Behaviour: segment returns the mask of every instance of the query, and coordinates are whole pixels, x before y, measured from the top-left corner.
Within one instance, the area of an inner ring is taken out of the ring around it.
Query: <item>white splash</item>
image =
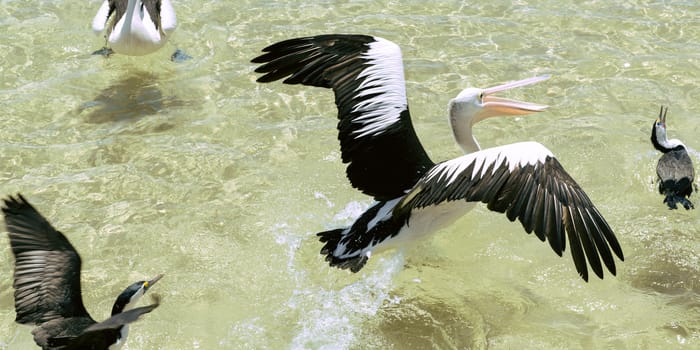
[[[393,280],[404,267],[404,255],[400,251],[390,254],[385,254],[374,261],[371,269],[366,269],[356,275],[327,266],[321,258],[316,259],[318,264],[323,264],[324,268],[300,268],[300,252],[309,252],[299,245],[318,243],[315,239],[301,237],[288,223],[273,225],[272,230],[278,244],[288,246],[286,270],[280,272],[291,276],[294,290],[283,308],[299,315],[295,326],[296,332],[287,349],[314,349],[337,350],[353,348],[362,343],[361,334],[363,322],[376,315],[380,308],[388,302],[399,303],[400,299],[391,297],[390,293],[393,288]],[[350,223],[372,203],[351,202],[332,219],[337,226],[342,226],[344,221]],[[258,321],[253,320],[248,324],[240,324],[239,327],[251,327],[252,331],[260,332]],[[326,283],[318,283],[329,279],[311,275],[315,273],[327,273],[334,282]],[[355,281],[348,284],[342,281]]]
[[[362,343],[359,337],[363,321],[376,315],[379,310],[387,300],[395,303],[400,301],[390,298],[390,292],[393,286],[393,279],[402,270],[404,263],[404,256],[399,252],[388,257],[379,259],[369,274],[365,275],[359,280],[344,287],[336,289],[329,289],[318,286],[302,286],[290,300],[290,307],[300,308],[299,313],[301,317],[298,322],[299,332],[292,341],[289,349],[348,349]]]
[[[371,203],[361,202],[356,201],[352,201],[345,205],[347,206],[335,215],[332,220],[334,222],[340,222],[345,224],[349,224],[357,218],[365,211],[368,209]],[[342,225],[337,226],[343,226]]]

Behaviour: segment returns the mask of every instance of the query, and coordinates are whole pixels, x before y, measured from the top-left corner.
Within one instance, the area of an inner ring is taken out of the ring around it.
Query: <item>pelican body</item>
[[[338,133],[343,162],[348,164],[346,174],[353,186],[375,199],[376,203],[359,216],[351,226],[318,233],[323,246],[321,251],[330,265],[356,272],[364,266],[374,251],[405,246],[451,224],[481,201],[491,210],[504,213],[512,221],[518,219],[528,233],[534,231],[541,241],[547,240],[555,252],[561,255],[565,248],[567,234],[575,266],[583,280],[589,279],[586,260],[598,277],[603,278],[601,260],[612,274],[616,273],[612,252],[622,260],[624,256],[611,228],[584,192],[546,147],[536,142],[523,142],[481,150],[472,133],[472,125],[487,118],[504,115],[524,115],[545,110],[547,106],[496,97],[497,93],[542,81],[549,77],[534,77],[486,89],[466,88],[448,103],[448,113],[453,136],[466,155],[435,164],[423,148],[412,126],[406,95],[402,58],[399,46],[385,39],[363,35],[330,34],[285,40],[264,48],[262,55],[253,59],[252,63],[262,63],[255,71],[263,74],[257,81],[263,83],[284,79],[284,83],[331,88],[334,92],[338,115]]]
[[[668,204],[669,209],[677,209],[677,204],[680,204],[687,210],[694,208],[693,203],[688,199],[693,191],[694,171],[693,164],[684,144],[678,139],[668,139],[666,131],[666,117],[668,108],[662,106],[657,119],[652,126],[651,141],[654,147],[658,150],[663,153],[657,164],[657,173],[659,184],[659,190],[660,194],[664,195],[664,203]]]
[[[169,37],[174,31],[177,25],[175,12],[170,0],[105,0],[102,4],[94,18],[92,24],[93,31],[98,35],[104,32],[107,43],[114,52],[126,55],[137,56],[147,55],[161,48],[167,41]]]
[[[153,304],[143,307],[133,308],[137,302],[163,275],[159,275],[152,279],[134,283],[125,289],[117,298],[113,306],[111,317],[102,322],[96,322],[89,314],[83,304],[80,279],[81,261],[79,254],[64,235],[58,231],[22,196],[18,194],[17,198],[11,196],[4,200],[3,212],[13,254],[15,258],[14,287],[16,322],[22,324],[37,325],[32,332],[36,344],[45,350],[108,350],[119,349],[124,343],[127,337],[129,324],[135,321],[142,315],[150,312],[159,305],[159,299]]]

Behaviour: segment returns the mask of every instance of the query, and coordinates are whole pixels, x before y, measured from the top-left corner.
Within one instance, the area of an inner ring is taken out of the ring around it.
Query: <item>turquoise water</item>
[[[55,1],[4,1],[0,10],[0,107],[0,194],[22,193],[70,239],[83,258],[83,298],[94,318],[105,319],[118,292],[136,280],[166,274],[151,292],[163,296],[162,306],[133,325],[125,349],[601,349],[700,348],[700,219],[698,211],[668,211],[653,182],[658,155],[649,142],[649,131],[661,104],[669,105],[669,135],[685,142],[700,165],[699,140],[700,5],[693,1],[644,2],[556,1],[425,2],[421,1],[210,2],[175,1],[179,24],[171,43],[150,56],[101,58],[88,55],[104,44],[88,27],[101,2]],[[409,100],[417,133],[435,161],[459,156],[446,120],[446,103],[464,88],[490,86],[539,74],[552,74],[551,80],[509,93],[509,97],[550,105],[549,111],[528,117],[493,119],[475,126],[482,148],[532,139],[549,147],[597,205],[619,237],[627,260],[618,266],[618,276],[584,283],[577,275],[568,253],[559,259],[547,245],[523,233],[521,226],[481,207],[412,250],[375,255],[358,275],[327,267],[314,233],[348,224],[372,202],[347,184],[339,158],[332,93],[323,89],[258,83],[249,60],[268,44],[291,37],[336,32],[373,34],[397,42],[403,49]],[[31,327],[14,324],[11,251],[4,235],[0,243],[0,314],[0,349],[32,349]],[[195,58],[178,65],[167,60],[177,46]]]

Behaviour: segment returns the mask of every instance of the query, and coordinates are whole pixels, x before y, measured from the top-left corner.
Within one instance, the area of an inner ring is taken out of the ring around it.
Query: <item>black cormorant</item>
[[[135,282],[120,294],[114,304],[111,317],[103,322],[97,323],[88,313],[83,304],[80,279],[81,261],[79,254],[63,234],[55,229],[22,195],[18,194],[16,198],[9,196],[4,202],[3,212],[13,254],[15,258],[14,287],[16,322],[21,324],[36,325],[32,332],[35,342],[44,349],[87,349],[98,350],[117,349],[125,342],[129,323],[136,321],[140,316],[153,310],[159,305],[159,298],[155,297],[155,304],[137,308],[133,308],[135,304],[163,275],[159,275],[152,280]]]
[[[695,207],[688,198],[693,191],[694,171],[693,165],[685,146],[679,139],[667,139],[666,124],[667,107],[661,106],[659,116],[652,126],[651,141],[655,148],[663,153],[657,164],[657,173],[659,184],[659,192],[665,197],[664,201],[670,209],[677,209],[677,202],[687,210]]]

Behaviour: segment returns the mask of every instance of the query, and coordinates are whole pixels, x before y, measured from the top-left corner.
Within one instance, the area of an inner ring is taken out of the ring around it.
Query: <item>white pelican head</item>
[[[489,117],[498,116],[523,115],[545,110],[549,106],[492,96],[496,93],[532,84],[549,79],[549,75],[544,75],[508,83],[484,89],[478,88],[468,88],[463,90],[453,99],[448,103],[449,119],[455,139],[466,154],[480,149],[478,143],[472,136],[472,126],[476,123]]]

